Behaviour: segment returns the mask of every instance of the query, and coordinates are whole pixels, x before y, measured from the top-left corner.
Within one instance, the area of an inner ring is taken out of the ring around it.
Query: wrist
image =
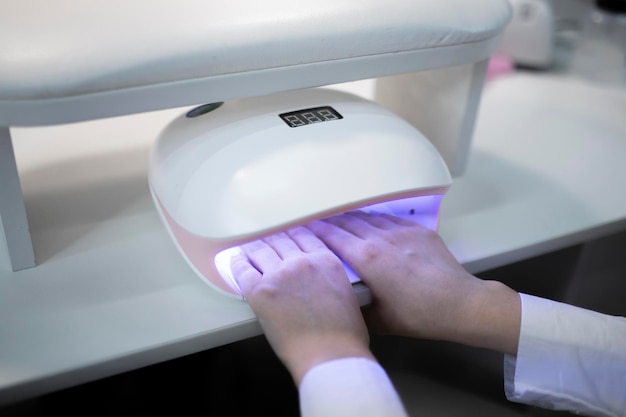
[[[490,349],[509,354],[516,355],[521,321],[521,305],[519,294],[501,282],[495,281],[485,281],[478,279],[472,283],[472,289],[467,292],[464,303],[460,304],[459,328],[456,342],[471,346]]]
[[[283,361],[298,387],[305,374],[311,369],[320,364],[334,360],[353,357],[361,357],[377,361],[367,345],[358,340],[353,340],[349,337],[342,335],[338,335],[332,339],[307,341],[301,340],[298,345],[291,348]]]

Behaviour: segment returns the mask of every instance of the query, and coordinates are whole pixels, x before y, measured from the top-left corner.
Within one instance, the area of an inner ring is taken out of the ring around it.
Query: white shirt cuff
[[[626,416],[626,318],[610,316],[533,296],[520,294],[522,306],[522,320],[517,357],[505,355],[505,392],[509,400],[557,410],[567,410],[591,416]]]
[[[314,367],[306,373],[299,386],[300,406],[302,417],[315,417],[319,416],[328,417],[339,416],[343,417],[354,416],[365,417],[370,416],[407,417],[406,412],[399,396],[387,374],[378,363],[369,359],[355,357],[335,360],[323,363]]]

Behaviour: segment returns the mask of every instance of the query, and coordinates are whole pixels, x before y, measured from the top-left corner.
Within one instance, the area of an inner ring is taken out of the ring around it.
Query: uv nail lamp
[[[452,180],[446,164],[432,145],[417,129],[394,114],[373,103],[349,94],[329,89],[310,89],[201,106],[175,119],[163,131],[153,148],[149,176],[151,193],[164,224],[184,258],[203,281],[219,291],[240,298],[241,293],[229,269],[229,256],[240,244],[314,220],[356,209],[375,210],[413,219],[430,228],[437,228],[440,202]],[[359,280],[350,270],[352,282]]]

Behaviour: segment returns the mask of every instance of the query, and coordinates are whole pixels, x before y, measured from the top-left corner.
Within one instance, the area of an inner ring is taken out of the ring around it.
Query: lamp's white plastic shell
[[[211,239],[225,239],[270,229],[351,203],[408,191],[448,187],[452,181],[447,168],[433,146],[413,127],[395,115],[372,103],[345,93],[321,89],[315,89],[226,103],[212,112],[196,118],[180,117],[165,129],[154,148],[150,173],[151,185],[164,207],[176,222],[193,233]],[[344,119],[293,128],[278,117],[281,113],[329,104],[343,115]]]
[[[220,250],[238,243],[301,223],[388,199],[427,194],[443,194],[451,184],[452,179],[445,163],[432,144],[411,125],[392,113],[373,103],[349,94],[329,89],[309,89],[229,102],[209,113],[193,118],[182,115],[165,128],[155,144],[151,159],[149,179],[155,202],[174,238],[184,255],[189,256],[191,246],[206,245],[206,258],[211,259]],[[332,106],[344,118],[293,128],[288,126],[278,114],[321,106]],[[220,278],[205,276],[213,272],[199,272],[215,284]]]

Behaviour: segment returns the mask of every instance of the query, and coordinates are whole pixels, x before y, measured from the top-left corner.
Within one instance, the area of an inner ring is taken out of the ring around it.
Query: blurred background
[[[155,413],[191,416],[298,415],[297,392],[289,376],[261,336],[243,341],[0,408],[3,417],[88,414],[92,416],[135,416]],[[626,0],[510,0],[515,9],[515,16],[505,35],[501,50],[492,58],[484,99],[488,102],[491,83],[506,82],[507,77],[565,77],[607,92],[624,90],[626,85]],[[503,397],[502,354],[444,343],[372,335],[373,350],[396,384],[411,414],[417,416],[547,416],[561,413],[510,403]],[[607,237],[477,274],[482,278],[500,280],[517,290],[616,315],[626,315],[626,233],[619,233]],[[481,121],[489,118],[489,113],[481,111],[478,132]],[[626,114],[622,114],[621,124],[626,122]]]

